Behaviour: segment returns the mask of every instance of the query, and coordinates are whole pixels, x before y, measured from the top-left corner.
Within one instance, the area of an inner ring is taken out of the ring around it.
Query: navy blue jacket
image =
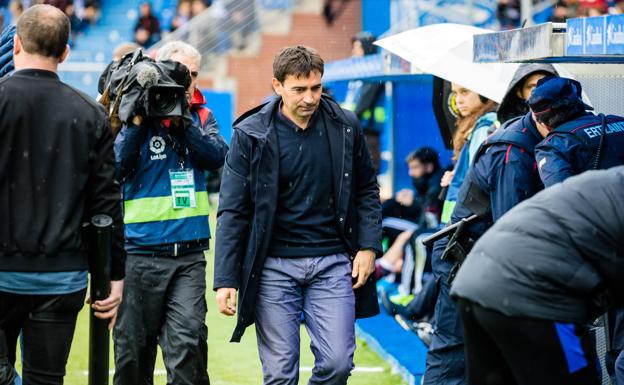
[[[473,164],[470,168],[459,191],[458,202],[451,216],[451,223],[455,223],[464,218],[470,217],[473,213],[465,204],[471,184],[475,185],[490,198],[490,210],[489,214],[472,223],[466,230],[466,236],[475,239],[479,237],[496,221],[514,206],[538,192],[542,186],[539,179],[533,154],[533,149],[542,139],[529,113],[523,117],[517,118],[497,130],[485,140],[478,151]],[[434,271],[439,275],[447,275],[455,262],[449,261],[445,263],[434,263]],[[443,239],[437,242],[446,243],[447,239]]]
[[[263,266],[269,250],[278,199],[279,155],[274,118],[281,99],[273,98],[266,103],[246,113],[235,122],[230,150],[226,158],[222,179],[216,232],[214,288],[238,288],[238,322],[231,341],[239,342],[246,327],[254,323],[254,309]],[[335,220],[338,232],[352,257],[359,249],[372,249],[381,255],[381,207],[375,169],[372,163],[359,122],[353,113],[341,109],[335,101],[324,95],[321,100],[319,113],[327,132],[333,167],[332,179],[334,200],[336,204]],[[376,315],[379,311],[374,280],[372,275],[366,284],[355,292],[356,300],[356,316],[360,318]]]
[[[591,114],[587,114],[577,119],[564,123],[551,132],[547,138],[536,147],[535,154],[541,179],[546,187],[561,182],[569,177],[590,169],[604,169],[619,165],[624,164],[624,118],[611,115],[607,116],[607,126],[600,164],[594,165],[596,152],[602,135],[601,117]]]
[[[480,186],[482,190],[490,195],[492,220],[496,221],[509,210],[522,201],[530,197],[541,189],[541,185],[532,150],[542,139],[529,113],[524,116],[511,121],[508,125],[496,131],[485,140],[475,158],[471,173],[472,180]]]
[[[115,141],[117,177],[123,182],[126,252],[142,254],[156,252],[178,254],[177,243],[194,244],[183,253],[206,249],[210,235],[208,220],[208,195],[206,191],[204,171],[216,169],[222,166],[227,152],[227,145],[219,133],[217,124],[212,114],[208,114],[205,121],[201,122],[196,112],[193,121],[189,119],[185,121],[185,128],[173,128],[167,129],[156,120],[148,119],[139,127],[131,125],[123,127]],[[169,170],[180,168],[182,149],[186,151],[184,166],[193,170],[195,185],[196,207],[187,209],[172,209]],[[176,151],[173,147],[174,143],[182,148]]]

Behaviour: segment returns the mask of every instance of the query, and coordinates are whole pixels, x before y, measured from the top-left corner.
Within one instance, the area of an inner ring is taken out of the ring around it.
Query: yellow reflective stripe
[[[381,106],[377,106],[379,107],[375,107],[374,112],[374,118],[375,122],[380,123],[386,122],[385,121],[385,117],[386,119],[385,112],[385,108]]]
[[[196,202],[196,208],[187,208],[173,209],[172,196],[150,197],[124,201],[124,223],[128,224],[160,221],[181,219],[198,216],[204,216],[209,214],[209,208],[208,195],[206,191],[195,192]]]
[[[445,224],[449,222],[451,217],[451,215],[456,204],[456,201],[453,201],[445,200],[443,207],[441,218],[441,223]]]
[[[362,114],[362,119],[366,120],[370,119],[370,118],[372,114],[370,109],[365,110]]]

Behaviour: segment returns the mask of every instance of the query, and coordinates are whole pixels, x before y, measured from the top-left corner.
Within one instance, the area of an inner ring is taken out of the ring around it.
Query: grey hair
[[[172,41],[165,44],[158,50],[156,58],[157,61],[170,60],[173,55],[177,54],[181,54],[190,58],[197,61],[198,66],[201,60],[201,55],[197,49],[191,45],[181,41]]]

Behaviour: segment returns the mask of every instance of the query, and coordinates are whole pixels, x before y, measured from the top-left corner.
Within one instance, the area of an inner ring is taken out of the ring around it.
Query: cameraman
[[[115,346],[115,385],[146,383],[152,383],[157,344],[161,345],[169,383],[201,385],[209,384],[207,369],[207,349],[205,259],[204,252],[209,247],[208,198],[204,181],[204,171],[218,168],[223,165],[227,147],[210,112],[192,107],[193,120],[182,118],[163,119],[148,117],[134,116],[131,123],[123,126],[115,142],[118,178],[123,182],[124,202],[124,220],[126,224],[127,280],[124,305],[120,307],[118,320],[113,335]],[[190,73],[187,90],[187,98],[197,93],[195,87],[200,55],[193,47],[176,41],[164,47],[160,59],[168,57],[185,65]]]

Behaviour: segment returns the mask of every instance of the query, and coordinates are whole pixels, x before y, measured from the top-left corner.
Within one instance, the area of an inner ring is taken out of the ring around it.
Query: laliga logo
[[[163,138],[159,136],[155,136],[150,139],[149,146],[150,151],[156,155],[154,155],[150,156],[151,160],[157,160],[166,159],[166,154],[162,154],[162,153],[165,149],[165,142]]]

